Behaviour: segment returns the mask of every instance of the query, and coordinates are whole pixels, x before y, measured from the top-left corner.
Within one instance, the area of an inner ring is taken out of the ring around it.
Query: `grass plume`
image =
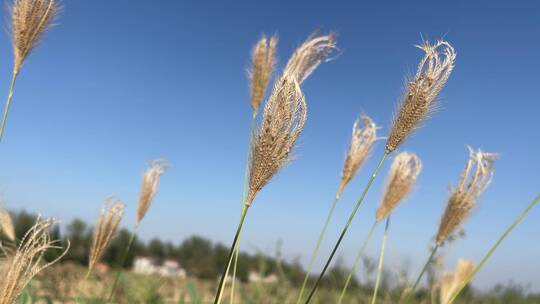
[[[103,208],[99,217],[95,228],[89,260],[88,270],[88,274],[90,274],[97,262],[98,262],[105,251],[118,228],[124,213],[125,206],[121,201],[110,198],[106,201],[104,208]]]
[[[353,126],[351,143],[343,166],[341,178],[337,193],[335,198],[339,199],[345,188],[357,173],[369,155],[373,146],[373,145],[377,138],[377,134],[376,133],[377,127],[371,118],[366,115],[361,115],[360,119],[356,120]]]
[[[276,36],[272,36],[269,40],[264,35],[255,46],[252,52],[252,63],[248,72],[250,80],[251,92],[251,104],[254,115],[258,112],[260,105],[264,98],[269,81],[275,66],[276,60],[275,56],[277,43],[278,40]]]
[[[16,236],[15,234],[15,230],[11,216],[8,211],[1,206],[0,207],[0,232],[1,232],[11,241],[15,241]]]
[[[466,279],[472,272],[474,268],[474,263],[471,261],[463,259],[459,259],[457,266],[455,271],[444,274],[440,282],[439,299],[439,304],[448,304],[452,295],[456,292],[459,287]]]
[[[416,75],[408,83],[403,97],[399,105],[399,109],[394,116],[390,133],[386,144],[386,148],[389,152],[393,151],[405,141],[422,123],[432,112],[436,107],[436,101],[439,94],[446,83],[454,67],[456,54],[452,46],[447,41],[439,41],[433,45],[426,42],[416,47],[423,50],[425,54],[419,64]],[[441,52],[443,56],[441,59]]]
[[[0,287],[0,304],[13,304],[36,274],[58,261],[63,257],[69,248],[69,244],[63,253],[56,259],[48,263],[44,263],[43,259],[47,250],[52,249],[60,249],[61,247],[57,245],[59,241],[50,239],[49,228],[56,223],[54,219],[47,219],[43,220],[38,218],[35,224],[30,228],[22,239],[14,255],[10,258],[9,266],[3,275],[2,285]]]
[[[160,179],[161,175],[166,171],[167,165],[166,161],[162,160],[155,160],[147,170],[144,174],[141,188],[139,196],[139,200],[136,215],[136,225],[139,225],[142,220],[147,212],[156,194]]]
[[[480,196],[486,189],[489,185],[492,179],[494,171],[494,162],[499,156],[493,153],[486,153],[479,150],[475,151],[469,148],[469,158],[462,173],[457,187],[451,193],[445,210],[440,222],[439,228],[436,237],[436,241],[437,245],[441,245],[448,239],[455,237],[455,233],[461,226],[471,213],[471,210],[475,207]]]
[[[416,180],[422,169],[422,163],[420,159],[416,154],[405,152],[401,152],[395,157],[390,169],[382,199],[379,207],[376,212],[376,221],[380,221],[387,217],[397,206],[411,191]]]

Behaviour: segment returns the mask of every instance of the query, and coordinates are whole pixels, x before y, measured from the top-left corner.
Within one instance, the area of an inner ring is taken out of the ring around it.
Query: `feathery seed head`
[[[311,36],[299,47],[298,47],[288,62],[283,73],[283,77],[296,79],[299,84],[302,84],[318,66],[322,62],[328,59],[329,57],[336,48],[336,38],[335,34],[331,34],[327,35],[315,37]]]
[[[273,36],[268,40],[264,35],[255,46],[252,53],[252,63],[249,74],[251,85],[251,105],[255,116],[263,99],[272,73],[274,69],[276,59],[275,57],[277,41],[277,37]]]
[[[1,206],[0,207],[0,232],[2,232],[9,240],[14,241],[15,241],[16,236],[15,235],[15,231],[12,219],[8,211]]]
[[[14,51],[14,74],[18,73],[24,61],[28,55],[36,45],[45,32],[51,25],[59,11],[59,7],[56,0],[14,0],[11,9],[11,14],[12,22],[11,26]]]
[[[307,108],[304,96],[296,79],[289,79],[283,78],[276,85],[273,90],[272,94],[265,106],[260,129],[255,132],[252,142],[250,156],[249,179],[249,190],[244,204],[249,206],[252,202],[255,196],[290,159],[292,150],[303,128],[307,115]]]
[[[443,277],[440,283],[440,287],[439,298],[441,304],[447,304],[450,300],[452,296],[460,287],[467,279],[472,273],[474,269],[474,263],[471,261],[463,259],[459,259],[455,272],[446,273]]]
[[[412,153],[402,152],[395,157],[391,167],[381,203],[376,213],[376,220],[379,221],[387,217],[410,192],[417,178],[421,171],[422,163],[420,159],[417,155]]]
[[[470,214],[471,211],[476,204],[480,196],[486,189],[489,185],[492,179],[494,171],[494,161],[498,159],[498,154],[475,151],[469,147],[469,158],[460,178],[458,186],[452,190],[444,213],[441,220],[436,238],[437,245],[442,245],[446,241],[455,237],[459,229]]]
[[[55,263],[64,256],[69,248],[69,243],[65,251],[58,258],[51,262],[43,264],[43,257],[47,250],[52,249],[61,249],[58,245],[59,240],[51,240],[49,233],[49,228],[57,222],[53,219],[47,219],[43,220],[38,218],[34,226],[30,228],[21,241],[15,253],[10,259],[10,261],[0,286],[0,304],[11,304],[15,303],[18,297],[34,276],[42,270]]]
[[[111,198],[108,198],[103,209],[102,210],[97,222],[95,229],[89,260],[89,272],[91,272],[96,264],[100,259],[105,251],[118,228],[124,213],[125,205],[119,200],[115,200]]]
[[[154,198],[157,191],[158,186],[161,175],[166,171],[167,165],[166,161],[162,160],[155,160],[147,170],[144,174],[140,193],[139,198],[138,206],[136,214],[136,224],[138,225],[144,217]]]
[[[374,143],[377,139],[376,133],[377,127],[371,118],[366,115],[361,115],[360,119],[356,120],[353,126],[351,144],[345,160],[339,187],[336,196],[336,200],[340,197],[348,183],[352,180],[368,156],[372,148]]]
[[[452,46],[447,41],[438,41],[434,46],[426,42],[422,45],[417,47],[423,50],[425,54],[418,67],[417,72],[413,79],[409,81],[404,95],[399,105],[399,109],[393,119],[390,135],[387,140],[386,147],[387,152],[392,152],[405,141],[407,137],[411,135],[431,113],[436,107],[436,100],[440,92],[446,83],[454,67],[456,54]]]
[[[331,52],[335,47],[335,35],[325,35],[327,36],[311,37],[297,49],[289,61],[281,77],[277,80],[263,110],[261,126],[254,133],[251,143],[249,166],[249,179],[247,195],[244,202],[245,206],[250,206],[256,195],[290,159],[293,148],[303,129],[307,116],[307,106],[300,85]]]

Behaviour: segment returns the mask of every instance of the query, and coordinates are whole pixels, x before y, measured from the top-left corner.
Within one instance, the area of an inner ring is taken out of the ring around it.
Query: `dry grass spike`
[[[252,63],[249,71],[248,72],[250,80],[251,90],[251,104],[254,115],[257,113],[261,103],[264,98],[267,87],[271,76],[273,72],[276,60],[275,56],[277,43],[277,37],[273,36],[268,40],[264,35],[254,47],[252,54]]]
[[[44,263],[43,257],[48,249],[59,249],[63,248],[57,245],[59,241],[55,240],[51,240],[48,229],[56,223],[54,219],[48,219],[42,220],[39,217],[33,227],[31,227],[22,239],[14,255],[10,259],[10,263],[3,275],[3,279],[0,288],[0,304],[13,304],[34,276],[42,270],[55,263],[63,257],[69,248],[69,244],[63,253],[56,259],[48,263]]]
[[[311,35],[300,47],[298,47],[288,62],[283,73],[284,78],[295,79],[300,84],[308,78],[313,71],[317,68],[319,64],[328,59],[332,52],[336,50],[336,34],[327,34],[329,35],[317,36]]]
[[[474,263],[471,261],[463,259],[459,259],[455,272],[446,273],[443,277],[440,283],[439,299],[441,304],[446,304],[450,302],[451,297],[458,289],[467,279],[472,273],[474,269]]]
[[[476,204],[480,196],[486,189],[489,185],[492,179],[494,171],[494,161],[498,159],[498,155],[494,153],[486,153],[479,150],[475,151],[468,147],[469,151],[469,158],[460,178],[458,186],[452,190],[444,213],[441,220],[436,238],[436,244],[441,245],[447,240],[454,238],[456,233],[467,218]]]
[[[389,175],[386,184],[382,200],[380,205],[376,212],[376,220],[379,221],[387,217],[397,206],[411,191],[416,180],[422,169],[422,163],[420,159],[416,154],[405,152],[401,152],[395,157],[390,169]]]
[[[356,120],[353,126],[351,144],[347,153],[342,172],[340,183],[336,195],[336,199],[339,199],[348,183],[352,180],[369,155],[374,143],[377,139],[376,133],[377,127],[371,118],[366,115],[361,115],[360,119]]]
[[[456,54],[452,46],[447,41],[439,41],[433,45],[426,42],[418,47],[426,53],[420,62],[416,75],[408,83],[403,97],[396,114],[394,116],[390,133],[386,145],[387,152],[392,152],[400,145],[415,131],[436,107],[436,101],[439,94],[446,83],[454,67]]]
[[[15,231],[12,219],[8,211],[1,206],[0,207],[0,232],[1,232],[11,241],[15,241],[16,235],[15,236]]]
[[[159,181],[161,176],[165,171],[167,167],[167,162],[164,160],[154,160],[150,166],[144,174],[140,193],[139,198],[138,206],[136,214],[136,225],[138,225],[144,217],[154,198],[157,192]]]
[[[105,251],[118,228],[124,213],[125,205],[121,201],[108,198],[103,209],[102,210],[97,222],[94,232],[93,240],[89,258],[88,273],[91,273],[94,267],[99,261]]]
[[[14,0],[11,9],[12,24],[11,26],[14,51],[14,74],[18,73],[25,59],[37,44],[44,33],[52,24],[59,10],[58,4],[56,0]]]

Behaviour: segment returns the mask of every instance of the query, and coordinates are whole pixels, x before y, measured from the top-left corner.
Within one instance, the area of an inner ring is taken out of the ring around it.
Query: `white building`
[[[185,277],[186,273],[184,269],[180,267],[179,262],[172,260],[166,260],[160,263],[158,259],[151,257],[146,257],[135,257],[133,265],[133,272],[147,275],[154,274],[158,274],[165,277]]]
[[[275,274],[270,274],[266,276],[262,276],[257,272],[251,271],[248,276],[248,281],[252,283],[277,283],[279,280],[277,275]]]

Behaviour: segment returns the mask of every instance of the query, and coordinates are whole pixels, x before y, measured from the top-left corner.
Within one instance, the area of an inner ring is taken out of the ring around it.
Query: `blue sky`
[[[537,116],[540,112],[538,85],[540,38],[540,3],[490,1],[340,2],[242,1],[227,2],[193,1],[66,1],[60,21],[25,63],[17,84],[5,139],[0,146],[0,191],[9,209],[25,209],[56,217],[66,222],[78,216],[93,222],[106,196],[115,195],[127,203],[126,225],[132,225],[141,176],[147,165],[155,158],[166,158],[172,166],[163,178],[159,194],[139,230],[143,238],[159,237],[177,242],[195,233],[229,244],[238,220],[250,114],[248,82],[245,74],[251,48],[263,33],[279,35],[279,67],[283,66],[293,50],[314,30],[337,32],[340,57],[321,66],[302,86],[309,106],[308,120],[293,161],[258,195],[247,221],[243,244],[245,249],[272,251],[282,239],[285,258],[307,261],[336,190],[353,121],[363,112],[369,115],[380,125],[383,136],[387,132],[395,102],[401,94],[405,75],[414,71],[422,53],[412,46],[425,40],[448,39],[458,51],[456,68],[441,96],[442,109],[400,149],[418,153],[425,166],[413,193],[393,215],[386,266],[409,265],[412,276],[417,274],[446,203],[448,186],[455,185],[467,157],[466,144],[501,154],[494,180],[466,227],[467,236],[452,247],[446,265],[453,267],[458,256],[478,261],[490,246],[537,193],[540,170]],[[539,207],[535,209],[505,242],[475,281],[481,287],[511,280],[540,289]],[[386,163],[362,207],[339,253],[349,264],[372,222],[390,162]],[[384,147],[380,141],[370,159],[343,195],[322,251],[322,263]],[[0,89],[6,96],[13,55],[8,34],[4,33],[0,38]],[[373,255],[378,251],[382,231],[378,232],[367,252]]]

